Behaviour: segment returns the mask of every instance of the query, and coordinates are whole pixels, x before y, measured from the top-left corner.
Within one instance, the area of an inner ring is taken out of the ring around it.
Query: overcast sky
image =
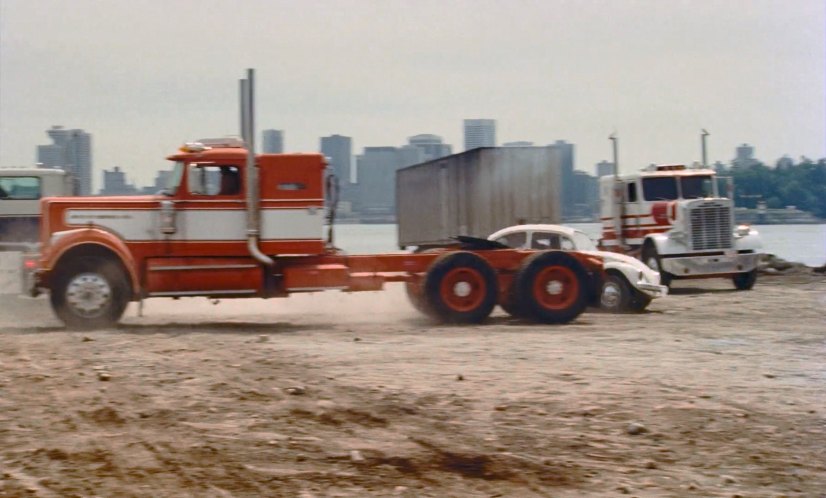
[[[826,158],[826,2],[820,0],[551,0],[522,1],[450,0],[333,0],[329,1],[233,0],[0,0],[0,166],[33,165],[36,145],[50,142],[44,131],[55,124],[93,133],[94,183],[99,188],[103,170],[119,165],[140,185],[148,184],[167,156],[186,140],[238,133],[238,82],[248,67],[257,68],[257,131],[267,128],[284,129],[287,151],[317,151],[320,136],[337,133],[353,137],[355,154],[366,146],[403,145],[411,135],[434,132],[461,152],[463,118],[496,118],[498,143],[525,139],[541,146],[562,138],[576,144],[576,168],[593,173],[595,163],[612,155],[608,135],[618,132],[621,168],[628,172],[654,162],[692,162],[700,159],[700,129],[709,129],[709,160],[730,161],[738,144],[753,143],[758,158],[772,163],[782,155]]]

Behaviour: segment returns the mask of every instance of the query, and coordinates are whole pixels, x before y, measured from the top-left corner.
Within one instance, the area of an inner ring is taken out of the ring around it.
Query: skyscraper
[[[496,121],[492,119],[464,119],[464,144],[465,150],[469,150],[480,147],[492,147],[496,146]]]
[[[424,154],[422,162],[440,158],[446,156],[451,155],[452,151],[452,147],[448,144],[444,144],[442,138],[436,135],[430,134],[421,134],[408,138],[408,145],[421,149]]]
[[[365,147],[363,154],[357,157],[359,192],[359,200],[358,205],[363,218],[374,216],[385,217],[390,220],[395,216],[396,198],[395,174],[398,169],[423,162],[424,151],[417,147],[408,145],[399,148],[393,147]]]
[[[262,132],[262,153],[279,154],[284,152],[284,134],[283,130],[267,129]]]
[[[46,132],[52,140],[52,144],[37,146],[37,162],[48,168],[61,168],[68,172],[72,177],[74,185],[73,191],[74,195],[92,195],[92,167],[91,134],[87,133],[80,129],[66,129],[61,126],[54,126]]]
[[[320,138],[320,152],[329,158],[331,170],[338,177],[341,186],[352,183],[351,173],[352,151],[352,138],[335,134],[335,135]]]
[[[562,182],[563,186],[562,193],[562,211],[563,219],[573,216],[575,212],[575,206],[579,201],[576,197],[574,182],[574,156],[575,150],[574,145],[563,140],[558,140],[554,143],[548,146],[560,149],[562,162]]]
[[[603,160],[596,164],[596,175],[598,178],[604,176],[609,176],[614,174],[614,163]]]

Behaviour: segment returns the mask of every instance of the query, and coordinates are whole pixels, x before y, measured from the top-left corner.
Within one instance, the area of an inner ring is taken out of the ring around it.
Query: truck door
[[[232,164],[200,163],[188,163],[181,182],[174,195],[160,203],[159,230],[165,239],[163,253],[148,259],[146,271],[147,288],[150,296],[223,295],[257,294],[262,280],[260,267],[249,256],[246,246],[246,221],[243,175],[240,167]]]

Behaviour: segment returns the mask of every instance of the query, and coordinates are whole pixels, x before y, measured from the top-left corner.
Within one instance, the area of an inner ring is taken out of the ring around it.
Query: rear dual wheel
[[[511,309],[511,315],[542,323],[566,323],[574,319],[584,311],[588,303],[587,274],[581,263],[571,255],[558,251],[536,253],[526,258],[515,276],[508,298],[507,308]]]
[[[442,255],[433,262],[425,276],[420,291],[414,284],[408,284],[408,294],[414,307],[440,321],[448,323],[478,323],[488,317],[496,303],[498,288],[495,272],[485,260],[476,254],[468,252],[455,252]]]

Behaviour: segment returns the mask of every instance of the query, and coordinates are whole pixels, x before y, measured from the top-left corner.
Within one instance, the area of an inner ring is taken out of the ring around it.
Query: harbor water
[[[816,267],[826,264],[826,223],[817,225],[757,225],[753,227],[761,234],[764,252],[773,254],[789,261],[802,263]],[[343,224],[334,226],[334,241],[335,245],[351,254],[361,254],[398,252],[397,237],[397,226],[393,224]],[[600,234],[600,224],[596,223],[568,224],[585,232],[594,240],[598,239]]]

